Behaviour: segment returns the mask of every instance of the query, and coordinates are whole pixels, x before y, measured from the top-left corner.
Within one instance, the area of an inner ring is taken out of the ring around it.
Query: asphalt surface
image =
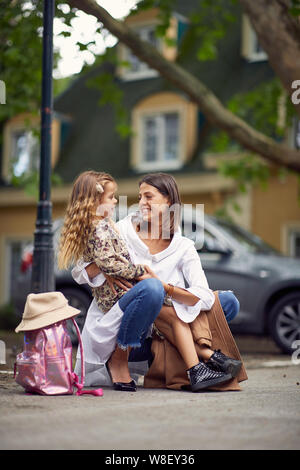
[[[197,449],[202,450],[231,449],[273,449],[300,449],[300,365],[293,365],[290,357],[282,354],[268,342],[262,347],[263,341],[246,337],[238,341],[249,376],[248,381],[241,383],[242,392],[204,392],[195,394],[190,392],[144,389],[141,385],[136,393],[122,393],[103,386],[103,397],[85,396],[64,396],[50,397],[26,395],[21,387],[14,382],[10,369],[2,365],[0,369],[0,450],[20,449],[81,450],[103,449],[108,450],[132,450]]]

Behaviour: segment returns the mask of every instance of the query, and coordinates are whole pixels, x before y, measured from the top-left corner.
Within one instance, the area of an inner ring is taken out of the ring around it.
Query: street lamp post
[[[53,48],[53,20],[54,16],[55,0],[44,0],[43,23],[43,54],[42,79],[41,131],[40,163],[39,186],[39,199],[37,210],[36,229],[34,235],[34,241],[33,264],[31,286],[31,292],[36,293],[43,292],[47,292],[55,290],[54,268],[54,257],[52,223],[51,182],[51,135],[53,102],[52,91]]]

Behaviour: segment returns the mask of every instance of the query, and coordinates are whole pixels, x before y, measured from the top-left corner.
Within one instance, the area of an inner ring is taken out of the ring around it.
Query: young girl
[[[59,260],[58,265],[60,269],[66,269],[81,258],[86,262],[95,262],[102,272],[111,276],[120,277],[130,280],[134,283],[135,279],[146,273],[143,265],[132,265],[126,245],[120,237],[116,227],[111,218],[117,201],[115,194],[117,186],[115,180],[107,173],[85,172],[79,176],[75,182],[62,233]],[[107,312],[119,299],[126,292],[117,286],[113,292],[107,281],[101,286],[93,289],[92,293],[103,312]]]
[[[126,351],[126,361],[128,347],[140,347],[146,336],[148,330],[161,309],[165,294],[162,284],[155,279],[142,279],[137,286],[137,280],[146,273],[146,268],[140,264],[136,265],[132,263],[125,243],[121,237],[111,217],[117,202],[115,195],[117,188],[117,184],[111,175],[101,172],[87,171],[78,176],[74,184],[61,236],[58,261],[59,269],[66,269],[71,265],[82,259],[86,262],[95,262],[104,274],[128,280],[135,286],[128,293],[116,285],[113,291],[106,280],[101,286],[92,289],[93,296],[102,312],[106,313],[124,296],[121,307],[122,312],[126,313],[124,324],[120,329],[117,342],[120,349]],[[136,384],[124,372],[124,380],[113,381],[115,390],[136,391]],[[139,316],[134,314],[142,298],[146,306]],[[124,354],[119,350],[119,362],[125,361]],[[157,289],[159,295],[153,296],[153,289]]]

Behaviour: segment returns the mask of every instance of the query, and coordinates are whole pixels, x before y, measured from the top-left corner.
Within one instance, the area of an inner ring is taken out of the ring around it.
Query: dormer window
[[[133,52],[129,48],[124,47],[122,60],[129,64],[123,68],[122,78],[126,80],[140,79],[145,78],[157,76],[159,75],[157,71],[151,68],[145,63],[135,56]],[[159,50],[160,50],[161,41],[155,34],[155,25],[146,25],[138,27],[134,27],[134,32],[139,35],[142,40],[148,42],[153,46]]]
[[[249,18],[245,15],[243,15],[242,22],[242,35],[241,54],[247,61],[252,62],[267,61],[268,57],[266,53],[262,48],[259,42],[257,35],[250,22]]]
[[[180,153],[180,149],[179,145],[180,141],[180,137],[179,133],[180,129],[180,116],[179,112],[162,112],[160,113],[146,114],[142,116],[141,125],[141,131],[142,135],[141,144],[141,167],[146,170],[154,167],[158,169],[169,168],[177,168],[181,166]]]
[[[21,177],[32,173],[38,170],[40,147],[37,132],[39,124],[39,120],[37,116],[26,114],[21,114],[6,122],[4,127],[3,140],[2,171],[2,176],[6,181],[10,181],[14,177]]]
[[[135,33],[139,35],[142,40],[148,42],[154,47],[168,60],[175,61],[177,56],[177,44],[186,29],[186,19],[173,12],[170,23],[165,35],[167,41],[156,35],[156,29],[160,22],[160,11],[157,7],[149,10],[140,12],[133,15],[129,15],[125,20],[126,25]],[[150,78],[159,76],[158,72],[150,67],[135,56],[133,52],[123,44],[119,42],[118,49],[118,53],[121,65],[118,68],[118,76],[123,80],[136,80]]]
[[[8,182],[14,177],[18,178],[24,176],[29,175],[38,171],[40,160],[40,145],[37,131],[40,127],[40,120],[38,115],[33,115],[29,113],[24,113],[14,117],[6,122],[4,126],[3,139],[2,166],[2,178]],[[66,117],[64,122],[64,117],[59,116],[55,112],[52,122],[52,134],[51,159],[53,168],[57,161],[60,147],[65,133],[63,125],[68,122]]]
[[[11,145],[11,153],[10,158],[11,166],[10,170],[10,174],[18,177],[38,170],[39,158],[39,143],[38,138],[34,135],[32,131],[24,129],[20,129],[12,132],[11,137],[12,140]]]
[[[133,54],[131,50],[128,50],[128,61],[130,65],[128,73],[135,74],[147,74],[149,71],[154,72],[153,70],[151,71],[150,67],[146,63],[142,62]],[[140,28],[135,31],[140,37],[144,41],[148,42],[156,48],[159,49],[159,41],[155,34],[155,26],[149,26]]]
[[[167,92],[161,92],[149,96],[138,102],[133,110],[132,117],[132,126],[134,133],[131,142],[131,168],[136,172],[173,170],[181,168],[191,157],[195,150],[197,135],[197,106],[179,94]]]
[[[296,149],[300,149],[300,119],[296,118],[294,118],[294,146]]]

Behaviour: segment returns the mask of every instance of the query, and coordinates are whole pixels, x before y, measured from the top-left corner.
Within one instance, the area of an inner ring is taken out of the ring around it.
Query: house
[[[272,168],[269,185],[266,191],[256,188],[243,195],[237,194],[235,181],[221,176],[216,169],[217,161],[221,158],[237,158],[236,154],[212,154],[207,147],[207,137],[210,127],[201,111],[179,90],[168,83],[153,70],[141,62],[122,44],[117,44],[118,55],[129,63],[130,67],[117,67],[107,64],[95,67],[81,75],[55,100],[52,136],[52,165],[55,172],[62,177],[64,184],[52,189],[53,219],[63,216],[73,180],[81,172],[88,169],[110,172],[119,182],[119,195],[127,195],[129,206],[137,202],[138,181],[143,174],[154,171],[170,172],[175,176],[180,189],[183,203],[204,204],[206,213],[211,214],[221,207],[226,197],[235,194],[242,211],[233,215],[237,223],[255,233],[285,254],[300,255],[300,226],[299,181],[295,175],[287,174],[281,182]],[[22,190],[11,186],[9,178],[12,171],[18,174],[37,167],[39,151],[34,135],[28,128],[26,122],[32,117],[19,114],[5,124],[3,139],[0,196],[0,305],[11,299],[13,280],[18,273],[22,248],[33,239],[36,215],[36,200],[26,195]],[[212,89],[224,103],[235,93],[250,90],[260,83],[273,77],[265,52],[261,50],[248,20],[240,14],[240,20],[232,25],[230,33],[221,43],[217,61],[201,62],[194,60],[194,51],[190,50],[181,63]],[[187,0],[180,3],[173,15],[168,34],[174,41],[168,45],[164,44],[155,37],[154,30],[157,20],[158,9],[145,11],[127,18],[127,23],[145,39],[153,43],[170,61],[177,58],[177,45],[188,26],[187,17],[193,2]],[[115,118],[112,105],[98,106],[100,91],[88,86],[87,81],[104,70],[114,76],[124,95],[124,104],[130,113],[134,135],[129,139],[122,139],[115,129]],[[38,118],[33,118],[35,126],[39,125]]]

